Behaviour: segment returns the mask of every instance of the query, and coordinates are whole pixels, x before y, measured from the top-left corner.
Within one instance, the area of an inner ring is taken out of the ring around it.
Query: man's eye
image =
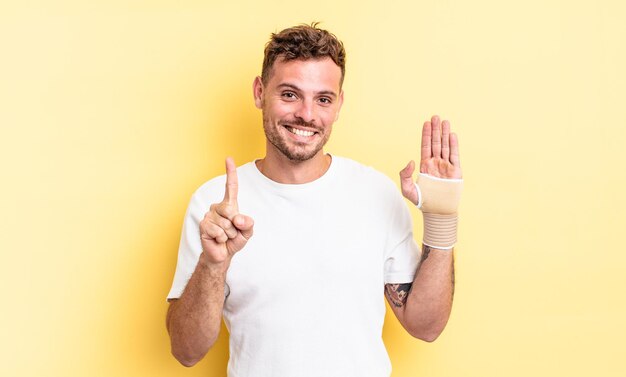
[[[296,97],[295,93],[291,92],[284,92],[282,95],[283,97],[288,99],[292,99],[296,98]]]
[[[332,102],[331,99],[330,99],[326,97],[322,97],[321,99],[320,97],[320,102],[322,102],[324,104],[330,104]]]

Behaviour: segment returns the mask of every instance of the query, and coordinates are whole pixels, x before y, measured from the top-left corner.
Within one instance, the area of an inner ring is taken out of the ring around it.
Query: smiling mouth
[[[296,135],[307,137],[312,136],[317,132],[312,131],[308,131],[295,128],[289,126],[285,126],[286,129],[290,132]]]

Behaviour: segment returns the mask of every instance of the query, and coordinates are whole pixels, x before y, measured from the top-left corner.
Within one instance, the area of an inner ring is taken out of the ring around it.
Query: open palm
[[[436,114],[430,121],[425,122],[422,131],[421,156],[419,172],[439,178],[448,179],[458,179],[462,178],[462,174],[459,157],[458,139],[456,134],[450,132],[450,123],[445,119],[442,123]],[[418,201],[418,194],[414,184],[413,175],[415,169],[415,165],[414,161],[410,161],[404,169],[400,171],[402,194],[412,202],[417,205]]]

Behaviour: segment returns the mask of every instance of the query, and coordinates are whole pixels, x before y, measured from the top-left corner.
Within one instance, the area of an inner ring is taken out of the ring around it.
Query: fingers
[[[442,136],[441,153],[441,157],[445,160],[449,160],[450,154],[450,144],[449,140],[450,134],[450,123],[446,120],[445,119],[442,123]]]
[[[432,135],[431,123],[427,121],[424,123],[422,131],[421,154],[421,160],[423,161],[432,157],[431,141]]]
[[[222,202],[211,205],[209,210],[200,224],[200,232],[204,251],[212,255],[218,255],[220,250],[227,250],[230,256],[242,249],[252,235],[254,222],[250,217],[239,214],[237,201],[238,191],[238,180],[236,166],[232,158],[228,157],[225,162],[226,176],[224,199]]]
[[[210,212],[207,214],[211,214],[213,220],[219,218],[217,217],[222,217],[231,221],[232,221],[234,217],[238,214],[238,209],[233,205],[227,202],[222,202],[220,203],[214,204],[210,206]]]
[[[450,161],[452,165],[460,168],[459,147],[458,138],[456,134],[451,132],[450,137]]]
[[[204,215],[204,219],[202,220],[201,225],[205,223],[209,226],[213,227],[217,227],[226,235],[226,239],[223,237],[217,242],[225,242],[229,238],[233,238],[237,236],[237,229],[233,224],[232,220],[237,214],[230,204],[222,202],[218,204],[212,204],[209,211]],[[213,229],[211,232],[207,232],[207,234],[222,234]]]
[[[442,133],[440,121],[439,117],[436,115],[431,118],[432,130],[432,141],[431,145],[432,151],[432,156],[437,157],[441,157],[441,139]]]
[[[201,238],[207,240],[212,240],[218,243],[225,243],[229,238],[223,228],[213,223],[209,222],[205,222],[203,221],[200,226],[201,234]]]
[[[252,237],[253,231],[254,221],[250,217],[243,215],[237,215],[234,219],[234,224],[239,230],[236,237],[230,239],[226,242],[226,246],[230,253],[234,253],[240,251],[247,244],[248,240]]]
[[[235,217],[233,221],[235,226],[240,232],[243,237],[247,240],[253,235],[253,230],[254,222],[252,218],[248,216],[239,214]]]
[[[224,201],[233,204],[237,204],[238,186],[238,180],[236,168],[234,161],[231,157],[228,157],[225,162],[226,168],[226,183]]]
[[[452,162],[452,154],[456,154],[455,158],[458,160],[458,141],[455,134],[451,133],[451,129],[450,122],[446,120],[441,121],[438,115],[434,115],[429,122],[425,122],[422,131],[421,160],[423,161],[432,157],[439,158]],[[456,148],[453,152],[453,137]]]
[[[229,220],[225,218],[221,217],[219,218],[214,220],[214,224],[220,227],[224,231],[228,238],[232,238],[236,237],[238,232],[237,229],[233,223]]]
[[[235,252],[241,249],[253,234],[253,230],[254,222],[252,218],[248,216],[240,214],[235,214],[231,220],[218,214],[223,203],[211,205],[211,211],[207,213],[200,225],[201,234],[201,238],[214,241],[217,243],[226,243],[230,240],[234,241],[234,246],[231,251]]]

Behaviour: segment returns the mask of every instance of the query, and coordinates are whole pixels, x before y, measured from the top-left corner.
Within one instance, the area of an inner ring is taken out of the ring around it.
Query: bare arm
[[[254,222],[250,217],[239,214],[237,200],[238,182],[234,163],[231,158],[226,160],[227,175],[225,196],[221,203],[213,204],[199,225],[200,237],[203,250],[193,273],[180,298],[170,303],[166,319],[166,325],[170,336],[172,353],[179,362],[186,366],[192,366],[202,359],[215,342],[219,334],[225,297],[224,290],[226,274],[233,255],[242,249],[252,235]]]
[[[421,262],[413,282],[401,284],[385,284],[385,294],[395,315],[406,330],[414,337],[430,342],[434,341],[444,329],[451,312],[454,290],[454,263],[452,251],[435,249],[423,245],[423,249]]]
[[[226,273],[226,269],[216,268],[206,261],[206,254],[202,253],[195,270],[183,293],[179,299],[171,301],[168,310],[166,321],[167,328],[170,336],[172,353],[179,362],[187,367],[192,366],[202,359],[215,342],[219,334],[221,323],[224,300],[224,289]]]

